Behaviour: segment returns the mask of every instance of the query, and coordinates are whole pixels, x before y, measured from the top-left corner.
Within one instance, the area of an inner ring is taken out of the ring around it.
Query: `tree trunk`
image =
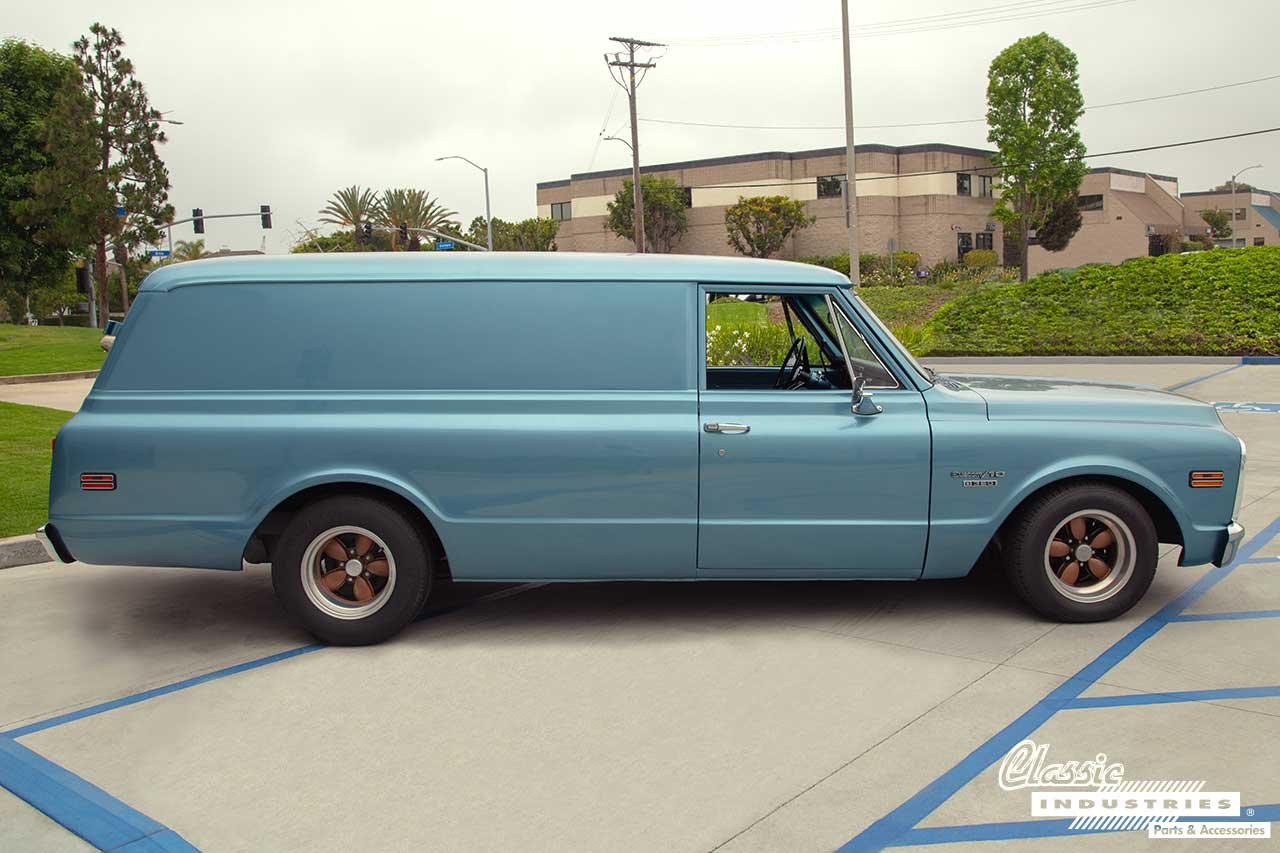
[[[24,315],[22,319],[23,324],[29,324],[31,320],[30,301],[30,294],[24,294]]]
[[[1025,283],[1028,279],[1029,253],[1029,230],[1025,221],[1024,221],[1020,230],[1020,281]]]
[[[127,271],[124,266],[121,266],[120,275],[120,281],[122,300],[122,310],[125,315],[129,310],[128,283],[128,276]]]
[[[109,302],[107,286],[107,250],[105,236],[97,242],[95,249],[95,261],[94,274],[95,296],[98,306],[98,328],[105,328],[109,318]]]

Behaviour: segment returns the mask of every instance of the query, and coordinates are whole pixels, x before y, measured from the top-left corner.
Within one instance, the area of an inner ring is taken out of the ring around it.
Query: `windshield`
[[[861,309],[864,317],[876,327],[886,341],[896,348],[902,359],[907,362],[914,371],[927,382],[933,383],[936,378],[936,374],[933,370],[922,365],[896,337],[876,314],[869,307],[854,290],[849,290],[848,293]]]

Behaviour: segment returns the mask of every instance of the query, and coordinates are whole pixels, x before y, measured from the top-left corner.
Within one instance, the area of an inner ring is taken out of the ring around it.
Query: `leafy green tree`
[[[365,223],[376,223],[379,218],[380,199],[372,190],[364,189],[356,185],[335,192],[326,205],[320,212],[320,221],[352,229],[356,245],[361,247],[365,242],[363,227]]]
[[[38,290],[55,285],[65,274],[71,260],[71,248],[87,241],[83,234],[69,233],[60,220],[66,215],[58,204],[40,204],[40,177],[55,166],[55,155],[45,143],[44,127],[55,109],[61,93],[79,79],[72,59],[11,38],[0,44],[0,201],[0,292],[12,295],[24,315],[31,311],[31,296]]]
[[[1042,33],[1021,39],[1004,50],[991,62],[987,92],[989,139],[998,149],[992,161],[1001,171],[1001,196],[994,205],[993,215],[1012,229],[1019,239],[1021,279],[1026,281],[1029,231],[1041,229],[1054,209],[1078,189],[1087,169],[1083,159],[1086,150],[1076,124],[1084,109],[1078,81],[1078,59],[1062,42]]]
[[[191,241],[183,240],[179,240],[174,248],[171,260],[176,261],[187,261],[196,260],[205,257],[206,253],[205,243],[205,239],[196,239]]]
[[[84,299],[76,289],[74,267],[69,266],[57,281],[35,291],[31,299],[31,310],[37,318],[56,317],[59,326],[65,325],[65,317]]]
[[[391,237],[383,228],[374,231],[368,240],[357,240],[355,232],[348,230],[341,230],[328,235],[305,235],[291,247],[291,253],[341,253],[371,251],[391,251]]]
[[[1209,227],[1212,238],[1216,240],[1224,240],[1229,238],[1233,235],[1232,216],[1229,212],[1214,208],[1201,210],[1201,217]]]
[[[173,206],[167,203],[170,185],[167,170],[156,149],[167,140],[159,125],[163,114],[151,107],[143,84],[137,78],[131,61],[123,54],[124,40],[118,31],[94,22],[88,34],[74,42],[74,61],[80,72],[82,91],[91,107],[87,115],[77,116],[74,98],[63,103],[64,109],[55,112],[48,125],[50,145],[64,137],[72,138],[83,130],[72,123],[82,122],[95,141],[97,153],[96,176],[91,192],[105,188],[108,207],[97,211],[93,224],[95,251],[94,271],[100,325],[108,320],[107,253],[123,270],[128,264],[131,251],[141,246],[156,243],[161,237],[160,225],[173,219]],[[122,304],[127,311],[127,280],[122,276]]]
[[[1078,204],[1078,191],[1073,191],[1070,195],[1055,204],[1037,231],[1037,241],[1042,248],[1052,252],[1061,251],[1067,247],[1074,236],[1082,225],[1082,218]]]
[[[378,222],[391,232],[391,243],[393,250],[421,251],[422,233],[418,229],[440,230],[442,226],[452,223],[457,212],[443,207],[437,199],[431,199],[430,194],[417,188],[386,189],[382,194],[377,209]],[[409,229],[407,246],[399,246],[399,229],[402,224]]]
[[[685,198],[687,190],[676,183],[673,179],[643,175],[641,180],[646,251],[669,253],[688,230]],[[605,227],[619,236],[635,242],[633,184],[627,179],[607,207],[608,213]]]
[[[817,218],[807,214],[803,202],[784,196],[774,196],[740,197],[737,203],[727,208],[725,212],[725,224],[728,235],[728,244],[743,255],[759,258],[768,258],[783,248],[787,239],[795,232],[812,224]]]
[[[493,218],[492,225],[494,244],[494,251],[557,251],[555,240],[560,222],[548,218],[531,218],[516,222],[507,222],[499,218]],[[485,218],[478,216],[473,219],[466,234],[457,236],[484,247],[487,237]]]

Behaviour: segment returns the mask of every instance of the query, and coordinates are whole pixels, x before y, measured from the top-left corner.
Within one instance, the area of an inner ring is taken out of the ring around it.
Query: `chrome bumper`
[[[1221,567],[1230,564],[1235,558],[1245,533],[1243,526],[1234,521],[1227,526],[1227,540],[1220,559],[1215,561],[1214,565]]]
[[[51,562],[69,563],[73,561],[68,553],[64,558],[65,547],[56,531],[50,524],[40,525],[34,534]]]

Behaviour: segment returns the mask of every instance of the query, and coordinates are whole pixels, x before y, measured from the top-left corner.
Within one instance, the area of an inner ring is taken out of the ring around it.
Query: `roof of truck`
[[[377,253],[343,253],[217,258],[168,265],[150,273],[142,284],[141,291],[169,291],[186,285],[247,282],[460,281],[555,280],[568,281],[673,281],[758,284],[848,284],[848,277],[823,267],[792,262],[731,257],[654,254],[582,253],[381,252]]]

